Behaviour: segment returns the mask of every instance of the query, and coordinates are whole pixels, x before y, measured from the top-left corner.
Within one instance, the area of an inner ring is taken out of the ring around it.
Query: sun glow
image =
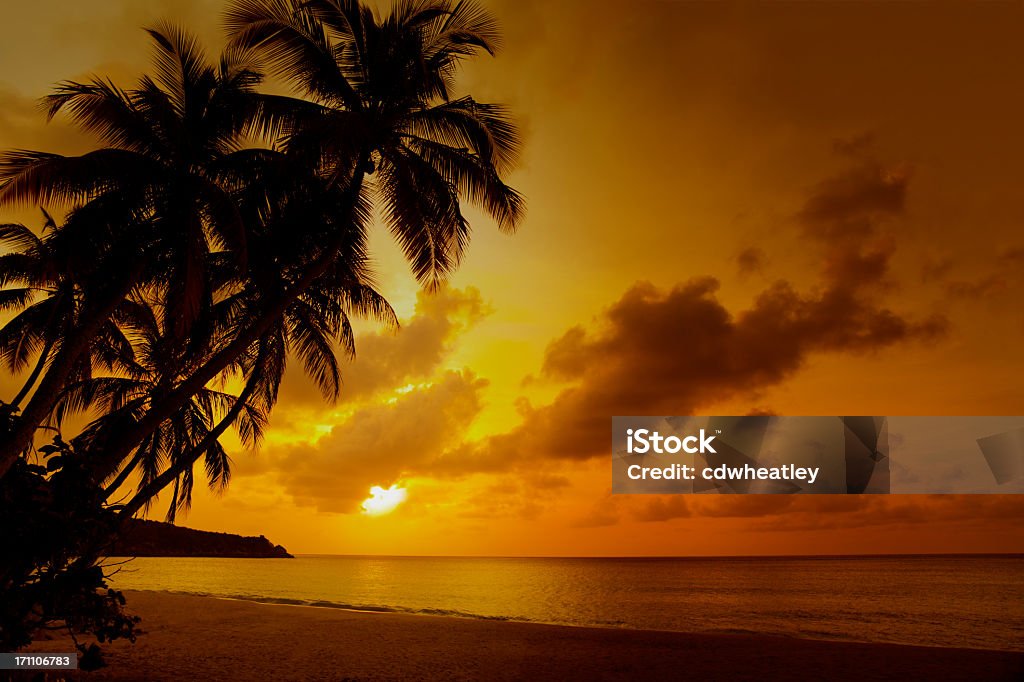
[[[405,488],[398,487],[396,483],[386,489],[380,486],[373,486],[370,490],[371,496],[362,502],[362,508],[366,514],[374,516],[381,515],[391,512],[399,505],[406,500],[407,492]]]

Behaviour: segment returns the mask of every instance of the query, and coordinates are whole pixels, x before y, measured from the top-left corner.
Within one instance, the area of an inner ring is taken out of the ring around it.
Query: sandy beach
[[[142,617],[143,634],[134,645],[122,642],[108,646],[108,668],[91,674],[77,673],[71,679],[102,680],[379,680],[424,679],[468,680],[569,679],[647,679],[657,677],[721,680],[1018,680],[1024,678],[1024,653],[807,640],[758,636],[695,634],[560,626],[387,613],[364,613],[325,608],[256,603],[158,592],[127,592],[130,609]],[[67,639],[36,642],[30,649],[39,652],[71,651]]]

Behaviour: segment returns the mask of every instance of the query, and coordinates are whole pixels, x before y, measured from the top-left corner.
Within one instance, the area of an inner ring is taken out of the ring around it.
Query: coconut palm
[[[136,494],[121,510],[121,516],[129,517],[148,506],[149,502],[165,488],[174,482],[172,506],[187,507],[191,488],[191,470],[194,463],[217,448],[217,439],[233,426],[238,430],[243,442],[252,447],[258,445],[266,417],[276,404],[279,388],[290,356],[297,356],[306,374],[313,379],[327,399],[336,399],[342,385],[334,348],[339,346],[350,359],[355,356],[355,343],[349,312],[372,316],[378,320],[392,326],[397,324],[393,311],[378,293],[365,285],[353,290],[351,284],[325,282],[322,286],[308,292],[289,307],[280,324],[251,347],[232,367],[244,380],[243,390],[217,425],[198,443],[181,451],[161,474],[143,480]],[[237,300],[224,301],[224,308],[244,307]],[[119,485],[127,466],[107,491],[111,491]]]
[[[67,321],[73,319],[75,299],[75,287],[69,273],[62,273],[48,240],[21,224],[0,224],[0,241],[8,250],[0,258],[0,311],[17,310],[17,314],[0,329],[0,357],[14,375],[32,364],[33,368],[23,386],[11,401],[10,407],[17,410],[38,379],[63,331],[67,330]],[[49,215],[43,230],[56,227]]]
[[[196,347],[189,348],[189,362],[178,381],[160,403],[180,406],[188,402],[166,400],[174,394],[185,397],[193,394],[192,389],[184,390],[201,370],[211,366],[221,357],[229,360],[216,366],[221,370],[197,386],[201,388],[218,374],[231,373],[247,376],[252,373],[246,359],[264,353],[267,339],[277,339],[278,354],[297,356],[305,371],[317,382],[326,398],[335,400],[340,390],[341,379],[334,348],[339,347],[349,356],[355,353],[350,316],[367,317],[391,326],[397,325],[395,314],[383,297],[373,289],[365,232],[349,226],[343,248],[336,253],[332,268],[303,289],[298,296],[286,298],[276,314],[269,317],[265,311],[279,307],[283,293],[294,287],[295,280],[305,276],[311,254],[317,254],[333,222],[322,220],[323,213],[337,207],[332,193],[323,191],[323,181],[316,176],[302,178],[300,168],[285,169],[295,186],[276,204],[268,205],[262,194],[251,202],[246,195],[240,201],[243,218],[254,226],[250,234],[249,251],[250,273],[246,279],[226,285],[212,309],[215,324],[206,338],[207,346],[202,352]],[[137,422],[108,430],[104,442],[96,441],[93,469],[99,482],[114,476],[127,460],[127,450],[118,451],[126,433],[143,432],[147,438],[151,431],[138,428],[157,411],[152,402],[148,411]],[[260,337],[252,343],[247,335],[254,329],[252,321],[263,319],[269,323],[259,328]],[[156,430],[175,413],[162,412]],[[284,357],[278,363],[280,373],[284,371]],[[269,411],[274,401],[268,401],[265,408]]]
[[[3,305],[23,316],[0,345],[5,360],[24,370],[36,359],[18,402],[28,401],[19,416],[0,402],[0,494],[26,502],[4,508],[30,511],[9,518],[19,540],[3,563],[5,592],[19,647],[38,627],[57,620],[84,625],[104,637],[131,636],[131,628],[94,566],[110,536],[114,506],[123,521],[143,509],[163,490],[172,487],[169,515],[187,507],[200,458],[214,486],[226,481],[231,468],[219,439],[233,427],[246,443],[257,443],[289,359],[295,356],[329,399],[337,396],[340,380],[334,348],[352,352],[351,314],[364,314],[393,322],[393,312],[373,289],[366,243],[371,216],[378,213],[401,245],[416,277],[426,286],[438,286],[459,266],[471,233],[462,202],[478,204],[508,232],[522,219],[523,201],[504,181],[520,146],[516,129],[502,108],[455,94],[455,75],[462,61],[498,47],[494,18],[473,2],[402,1],[386,16],[350,0],[234,0],[227,16],[233,44],[218,64],[209,65],[193,37],[168,25],[150,31],[156,46],[155,71],[127,91],[106,80],[62,84],[47,101],[51,117],[60,111],[101,140],[101,148],[77,157],[18,150],[0,155],[0,204],[31,202],[59,207],[67,217],[38,243],[11,229],[16,256],[0,263]],[[102,413],[70,444],[59,438],[46,450],[46,467],[19,460],[40,425],[90,407]],[[39,617],[34,580],[43,574],[69,587],[61,607]],[[292,97],[256,93],[259,75],[246,64],[255,57],[295,89]],[[106,503],[135,474],[140,485],[123,505]],[[218,389],[233,378],[241,382],[237,397]]]
[[[122,303],[112,318],[130,342],[113,360],[110,374],[102,376],[86,376],[70,383],[59,395],[54,410],[54,423],[59,429],[72,414],[93,411],[100,414],[71,441],[74,448],[89,450],[107,430],[123,428],[144,413],[151,401],[175,382],[182,367],[188,366],[177,355],[174,337],[163,328],[161,317],[151,304],[136,295]],[[222,415],[232,409],[237,402],[241,405],[236,415],[238,431],[253,443],[265,422],[265,415],[246,401],[239,401],[228,393],[205,387],[171,418],[139,444],[122,476],[110,486],[115,490],[134,472],[140,473],[140,487],[154,479],[164,467],[205,440]],[[227,484],[230,474],[229,459],[224,449],[216,439],[204,450],[206,469],[211,487],[222,488]],[[191,468],[183,481],[180,499],[188,500],[192,488]],[[173,516],[176,505],[172,505],[169,515]]]
[[[91,244],[77,238],[75,227],[68,225],[59,228],[51,216],[44,211],[45,222],[42,237],[20,224],[0,225],[0,242],[9,250],[0,257],[0,308],[19,310],[0,330],[0,356],[13,374],[19,372],[32,363],[32,371],[9,405],[15,411],[30,392],[53,356],[59,352],[66,339],[73,336],[82,314],[83,290],[96,290],[96,281],[104,277],[97,266],[103,263],[102,246],[98,250]],[[88,343],[88,352],[81,355],[74,365],[71,376],[89,376],[95,362],[108,369],[128,344],[116,325],[107,320]]]
[[[176,27],[163,25],[148,30],[154,42],[154,76],[144,76],[134,89],[122,90],[109,81],[65,82],[45,100],[50,117],[65,111],[80,128],[99,137],[104,146],[78,157],[15,149],[0,156],[0,203],[34,202],[72,207],[67,221],[106,246],[110,258],[102,260],[105,286],[85,293],[75,331],[67,336],[25,408],[11,438],[0,444],[0,476],[31,442],[35,430],[52,408],[56,396],[67,382],[76,363],[106,319],[135,286],[157,282],[167,288],[166,316],[177,336],[185,336],[213,301],[213,290],[207,272],[210,253],[229,252],[240,270],[245,264],[246,234],[232,195],[241,173],[252,171],[270,151],[242,148],[259,114],[259,97],[254,89],[261,77],[234,53],[228,51],[216,65],[209,64],[194,37]]]
[[[494,54],[499,38],[495,17],[472,1],[423,0],[400,2],[383,18],[356,0],[233,0],[226,15],[234,46],[254,51],[273,72],[294,87],[304,98],[267,100],[267,120],[286,136],[290,149],[317,153],[330,177],[373,176],[372,193],[394,236],[403,248],[417,278],[429,285],[437,285],[458,266],[468,241],[470,227],[461,210],[462,199],[481,205],[503,230],[512,231],[524,213],[522,198],[501,179],[515,163],[519,146],[519,133],[503,107],[454,96],[454,78],[462,61],[483,52]]]
[[[469,237],[469,224],[460,210],[462,199],[479,204],[506,232],[514,229],[524,213],[522,198],[501,179],[516,160],[519,144],[518,132],[503,108],[453,95],[455,71],[465,58],[497,49],[495,19],[474,2],[401,2],[392,13],[382,18],[360,3],[346,0],[237,0],[229,6],[227,21],[233,47],[253,51],[267,66],[302,92],[303,98],[265,96],[261,104],[261,132],[281,139],[289,158],[317,174],[312,206],[303,209],[309,218],[293,236],[315,234],[304,257],[291,270],[285,287],[262,296],[261,305],[230,343],[150,410],[135,428],[125,430],[105,446],[103,472],[116,468],[133,447],[276,324],[291,304],[325,276],[359,282],[359,275],[346,260],[352,240],[364,238],[373,206],[380,210],[405,253],[416,276],[427,285],[438,285],[459,264]]]
[[[392,327],[397,325],[396,315],[382,296],[373,289],[364,240],[356,232],[336,266],[299,297],[291,301],[275,325],[230,364],[223,374],[243,377],[244,389],[220,423],[198,443],[187,443],[159,477],[145,476],[136,499],[146,500],[172,481],[190,483],[191,464],[217,447],[216,440],[229,426],[240,428],[243,440],[254,447],[259,437],[260,415],[268,415],[274,405],[288,357],[295,357],[329,400],[336,399],[342,386],[335,348],[354,358],[355,344],[350,316],[368,317]],[[250,235],[250,259],[253,274],[246,281],[223,287],[209,317],[216,321],[205,337],[206,346],[194,344],[178,349],[165,337],[157,346],[157,320],[141,315],[143,324],[116,314],[117,323],[143,329],[145,342],[140,350],[150,363],[145,373],[129,367],[121,374],[164,377],[157,382],[163,391],[172,386],[237,334],[236,326],[261,313],[268,293],[284,289],[294,275],[295,263],[311,246],[298,236],[318,193],[314,191],[306,195],[295,195],[278,211],[262,206],[262,220],[248,214],[256,208],[249,201],[241,201],[244,218],[257,226]],[[116,476],[107,489],[113,491],[133,472],[143,451],[140,447],[124,466],[115,459],[102,457],[109,437],[132,427],[141,412],[135,411],[129,420],[110,421],[110,414],[102,421],[110,427],[101,430],[89,445],[98,454],[94,468],[98,481]],[[142,441],[151,442],[155,435],[183,421],[179,410]],[[229,264],[215,258],[213,272],[230,273]],[[316,234],[307,228],[305,237],[316,240]],[[149,406],[159,393],[151,392]]]

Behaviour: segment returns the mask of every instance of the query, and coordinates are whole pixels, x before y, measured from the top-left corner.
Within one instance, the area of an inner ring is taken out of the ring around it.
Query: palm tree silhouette
[[[72,204],[67,222],[102,236],[95,260],[112,268],[105,288],[82,287],[74,329],[46,363],[46,371],[7,442],[0,445],[0,473],[31,444],[35,429],[87,379],[72,370],[105,325],[118,318],[126,300],[158,302],[162,365],[133,369],[146,387],[142,407],[124,412],[107,400],[110,419],[97,421],[84,441],[97,481],[121,482],[140,465],[143,450],[166,438],[168,424],[187,411],[211,380],[233,374],[243,377],[243,392],[217,414],[199,409],[205,431],[179,437],[162,473],[151,467],[131,505],[142,504],[171,481],[182,483],[193,462],[217,448],[216,438],[245,414],[254,398],[269,412],[288,351],[295,353],[329,399],[337,396],[339,379],[333,344],[353,350],[348,314],[368,315],[393,323],[393,311],[373,289],[366,243],[371,214],[377,209],[408,258],[413,274],[427,287],[438,287],[460,263],[471,233],[460,202],[479,204],[507,232],[523,218],[523,200],[502,179],[516,161],[520,142],[516,128],[503,108],[454,95],[454,77],[463,59],[496,50],[498,37],[494,18],[473,2],[422,1],[399,4],[389,15],[379,15],[360,3],[337,0],[236,0],[226,13],[232,44],[217,66],[208,65],[193,37],[168,25],[149,30],[156,44],[155,77],[144,77],[135,90],[123,91],[107,81],[63,84],[48,101],[51,114],[64,110],[85,130],[99,134],[106,147],[77,158],[17,150],[0,158],[0,202],[27,200]],[[296,88],[296,97],[256,93],[260,76],[250,65],[255,59]]]
[[[71,274],[61,264],[53,251],[52,238],[39,237],[23,224],[0,224],[0,244],[4,244],[10,251],[0,256],[0,276],[6,288],[0,292],[0,310],[16,310],[20,311],[0,331],[0,356],[13,374],[22,370],[30,364],[32,356],[38,354],[33,368],[23,385],[9,405],[16,410],[35,384],[46,365],[54,346],[59,343],[68,322],[74,316],[75,288]],[[51,217],[46,212],[44,231],[57,227]]]
[[[21,150],[6,152],[0,159],[0,204],[29,201],[72,205],[69,221],[80,225],[80,231],[102,237],[107,254],[94,254],[104,265],[104,284],[82,292],[83,300],[73,333],[65,337],[9,439],[0,444],[0,476],[15,457],[31,445],[34,430],[52,410],[56,397],[97,332],[132,288],[155,281],[167,289],[166,315],[177,335],[184,337],[213,300],[207,261],[212,251],[228,253],[241,268],[246,256],[245,228],[231,194],[238,177],[258,163],[261,151],[240,148],[259,113],[259,98],[254,89],[261,77],[228,51],[216,66],[208,64],[194,37],[173,26],[163,25],[148,31],[153,38],[155,75],[142,77],[136,88],[126,91],[105,80],[63,83],[45,100],[50,117],[64,110],[81,129],[98,136],[106,146],[77,157]]]
[[[69,384],[60,394],[54,409],[54,422],[59,429],[71,414],[98,410],[101,415],[87,425],[71,442],[77,448],[87,448],[107,430],[121,428],[144,412],[150,402],[177,379],[177,374],[185,364],[176,357],[173,337],[162,327],[161,316],[148,302],[137,295],[121,305],[113,317],[130,342],[113,362],[115,372],[109,376],[88,376]],[[267,416],[248,403],[224,392],[204,387],[170,419],[140,443],[121,477],[110,486],[113,493],[131,472],[140,471],[140,486],[148,484],[168,465],[206,439],[221,416],[237,403],[243,406],[236,418],[240,421],[239,430],[251,446]],[[206,469],[211,487],[223,488],[231,477],[228,455],[215,438],[204,452]],[[175,491],[175,501],[187,506],[192,487],[191,469],[187,469]],[[172,518],[177,505],[172,504],[168,517]]]
[[[515,228],[524,213],[523,199],[500,179],[516,160],[520,136],[503,108],[451,96],[455,70],[465,57],[495,50],[495,23],[490,15],[473,2],[405,2],[383,19],[357,2],[308,2],[241,0],[230,5],[227,20],[233,47],[255,51],[273,71],[302,89],[304,98],[265,96],[262,101],[262,131],[281,140],[287,156],[301,168],[314,169],[316,194],[308,199],[320,208],[312,216],[318,238],[286,287],[263,295],[264,305],[244,331],[148,412],[135,428],[122,431],[104,446],[102,472],[109,476],[132,449],[193,393],[229,365],[231,360],[266,332],[284,312],[322,277],[348,277],[342,256],[364,237],[374,199],[403,249],[417,278],[436,287],[460,262],[470,231],[460,207],[462,198],[479,204],[506,232]]]
[[[20,224],[0,225],[0,244],[6,244],[9,251],[0,257],[0,282],[7,287],[0,291],[0,309],[21,309],[0,331],[0,355],[13,374],[25,368],[34,354],[36,358],[28,377],[9,405],[15,411],[30,392],[52,358],[75,332],[75,327],[82,314],[83,290],[93,290],[93,281],[104,275],[96,266],[98,249],[80,236],[72,223],[59,227],[44,209],[45,220],[42,237]],[[109,317],[98,328],[88,345],[87,352],[79,356],[72,368],[69,378],[91,375],[94,365],[110,370],[128,343],[115,323]]]
[[[233,0],[226,15],[233,46],[254,50],[274,73],[294,86],[305,98],[275,100],[272,119],[287,137],[291,147],[318,154],[325,172],[338,177],[372,175],[374,198],[383,211],[390,229],[403,248],[418,279],[435,286],[459,264],[469,237],[469,224],[461,213],[460,198],[475,202],[493,216],[501,229],[512,230],[524,214],[522,198],[500,178],[516,162],[520,136],[501,106],[479,103],[470,97],[453,98],[454,78],[461,61],[480,52],[494,53],[499,38],[494,18],[476,3],[433,0],[400,3],[383,19],[359,2],[343,0]]]
[[[230,467],[211,466],[211,457],[218,461],[223,455],[218,439],[231,427],[235,427],[245,444],[253,448],[259,444],[267,418],[275,404],[289,355],[297,356],[306,374],[311,377],[328,399],[335,399],[340,392],[341,380],[335,349],[336,344],[350,357],[355,356],[355,341],[349,313],[370,317],[391,327],[398,326],[395,314],[383,297],[368,285],[348,281],[335,282],[323,277],[317,285],[292,302],[276,325],[234,363],[230,369],[245,380],[239,397],[221,403],[223,415],[203,437],[170,449],[167,468],[157,476],[154,469],[146,469],[136,494],[120,513],[127,517],[148,505],[152,498],[172,481],[176,483],[169,519],[173,519],[174,501],[179,501],[182,508],[187,507],[192,481],[192,465],[205,457],[210,485],[220,484]],[[224,326],[233,318],[258,305],[249,299],[257,287],[224,297],[215,307]],[[108,498],[117,491],[144,452],[144,447],[138,447],[135,456],[107,488]],[[174,416],[143,441],[144,445],[169,424],[179,423],[182,417]],[[254,239],[254,255],[267,252],[262,239]],[[288,234],[282,228],[274,236]],[[265,279],[269,270],[261,269]],[[157,351],[155,358],[164,357]]]
[[[246,445],[258,445],[288,364],[294,357],[330,400],[341,390],[337,351],[355,354],[351,315],[396,325],[394,312],[375,288],[367,242],[372,215],[381,215],[423,286],[439,287],[461,262],[471,233],[462,202],[478,204],[506,233],[514,230],[524,215],[523,199],[503,180],[516,160],[521,141],[505,109],[455,95],[455,75],[465,59],[497,49],[497,22],[474,1],[404,0],[386,15],[351,0],[233,0],[226,15],[231,45],[213,64],[188,32],[166,24],[148,30],[155,46],[153,72],[125,91],[106,79],[62,83],[46,101],[50,118],[63,111],[84,131],[99,137],[101,147],[77,157],[17,149],[0,154],[0,205],[28,202],[62,209],[60,224],[50,218],[40,234],[19,225],[0,226],[0,312],[14,316],[0,331],[0,362],[29,375],[11,402],[0,402],[0,494],[19,503],[3,508],[15,538],[0,565],[12,629],[0,633],[20,646],[39,628],[56,621],[80,623],[101,638],[132,637],[133,620],[121,612],[119,593],[107,590],[96,562],[118,528],[170,487],[169,519],[189,506],[199,460],[212,487],[228,484],[231,464],[220,438],[234,428]],[[257,63],[293,87],[290,95],[268,95],[257,90],[262,78]],[[59,429],[52,444],[40,448],[46,466],[23,459],[43,426]],[[99,413],[69,444],[59,431],[71,413]],[[36,610],[39,594],[54,604],[40,617]]]

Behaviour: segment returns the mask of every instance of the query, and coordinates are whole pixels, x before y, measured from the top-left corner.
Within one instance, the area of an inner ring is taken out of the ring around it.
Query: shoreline
[[[564,625],[415,613],[351,610],[326,606],[288,610],[279,607],[314,605],[272,603],[222,597],[196,596],[168,592],[126,591],[130,611],[142,617],[138,643],[118,642],[105,646],[109,667],[93,673],[74,673],[69,679],[91,680],[260,679],[347,679],[354,680],[445,679],[622,679],[679,674],[706,679],[786,680],[813,677],[841,681],[927,679],[960,680],[1012,680],[1024,678],[1024,652],[856,642],[755,634],[698,633]],[[66,636],[33,643],[28,652],[73,651]]]
[[[146,593],[160,595],[181,596],[255,604],[266,606],[279,606],[320,609],[384,616],[393,615],[416,617],[449,618],[463,620],[573,628],[698,636],[749,637],[821,642],[895,646],[934,649],[950,649],[970,651],[1024,654],[1024,649],[1003,649],[979,647],[953,647],[936,644],[925,644],[910,642],[850,639],[837,636],[804,636],[795,634],[762,632],[751,630],[676,630],[605,624],[587,624],[534,620],[513,617],[480,615],[452,610],[432,609],[419,610],[394,607],[354,606],[325,601],[308,602],[296,599],[229,596],[204,593],[170,590],[124,590],[126,595]]]

